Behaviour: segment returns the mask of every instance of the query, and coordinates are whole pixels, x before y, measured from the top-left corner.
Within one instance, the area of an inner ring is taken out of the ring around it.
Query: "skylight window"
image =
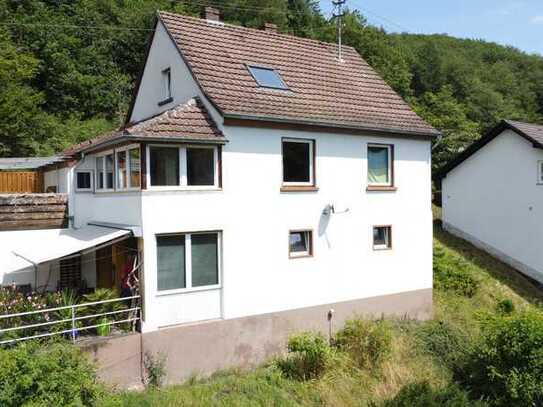
[[[254,66],[248,66],[249,71],[259,86],[269,88],[287,90],[288,88],[287,86],[280,76],[278,72],[273,69]]]

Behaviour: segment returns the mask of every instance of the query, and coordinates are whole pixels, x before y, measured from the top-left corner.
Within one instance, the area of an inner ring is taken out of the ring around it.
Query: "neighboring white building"
[[[467,149],[440,172],[442,187],[443,226],[447,230],[465,239],[482,248],[523,273],[543,283],[543,257],[541,253],[541,242],[543,238],[543,126],[512,121],[504,121]]]
[[[258,319],[284,311],[298,314],[276,314],[292,322],[291,330],[325,322],[328,309],[342,310],[341,320],[356,313],[391,314],[427,319],[432,311],[431,140],[438,132],[417,116],[351,47],[343,47],[341,62],[337,58],[337,45],[280,34],[272,29],[258,30],[224,24],[213,18],[201,19],[160,12],[146,61],[124,129],[82,144],[63,152],[75,162],[60,172],[59,191],[67,184],[74,228],[88,228],[90,224],[130,231],[135,236],[142,260],[143,333],[177,325],[206,321],[221,321],[254,316],[257,331]]]

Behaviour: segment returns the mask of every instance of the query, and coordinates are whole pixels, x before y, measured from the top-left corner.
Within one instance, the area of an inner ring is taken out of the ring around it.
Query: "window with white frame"
[[[157,285],[158,291],[164,291],[180,289],[189,289],[203,287],[219,286],[219,244],[220,234],[216,232],[203,232],[201,233],[194,233],[170,235],[160,235],[156,236],[157,246]]]
[[[92,171],[88,170],[79,170],[77,171],[76,172],[76,191],[85,192],[92,191],[93,188],[92,183]]]
[[[393,186],[393,164],[392,145],[384,145],[370,144],[368,147],[367,157],[368,163],[368,185],[373,186]]]
[[[392,245],[391,234],[391,226],[373,226],[373,246],[374,250],[382,250],[391,249]]]
[[[283,176],[283,185],[314,185],[314,151],[315,145],[314,140],[284,138],[282,142]]]
[[[307,257],[313,255],[312,232],[311,230],[298,230],[294,231],[289,231],[289,257]]]
[[[140,188],[141,171],[140,156],[140,150],[139,145],[116,150],[115,154],[116,156],[116,189],[121,190],[136,189]]]
[[[543,184],[543,161],[538,161],[538,184]]]
[[[113,152],[109,152],[102,155],[96,157],[96,190],[103,191],[110,191],[114,189],[114,156]]]
[[[149,146],[149,156],[150,166],[149,171],[150,187],[169,187],[173,186],[188,187],[218,187],[218,146],[192,146]]]

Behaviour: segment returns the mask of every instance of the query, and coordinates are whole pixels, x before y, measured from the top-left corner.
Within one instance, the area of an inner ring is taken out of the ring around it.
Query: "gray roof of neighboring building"
[[[48,157],[20,157],[0,158],[0,170],[16,170],[33,169],[37,169],[49,165],[57,163],[64,161],[64,157],[60,156],[52,156]]]

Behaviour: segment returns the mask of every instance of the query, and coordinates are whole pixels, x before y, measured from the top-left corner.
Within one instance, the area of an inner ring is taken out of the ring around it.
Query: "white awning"
[[[31,267],[38,264],[57,259],[92,248],[111,241],[130,235],[132,231],[91,225],[76,229],[51,229],[10,231],[0,232],[0,273],[12,272]]]

